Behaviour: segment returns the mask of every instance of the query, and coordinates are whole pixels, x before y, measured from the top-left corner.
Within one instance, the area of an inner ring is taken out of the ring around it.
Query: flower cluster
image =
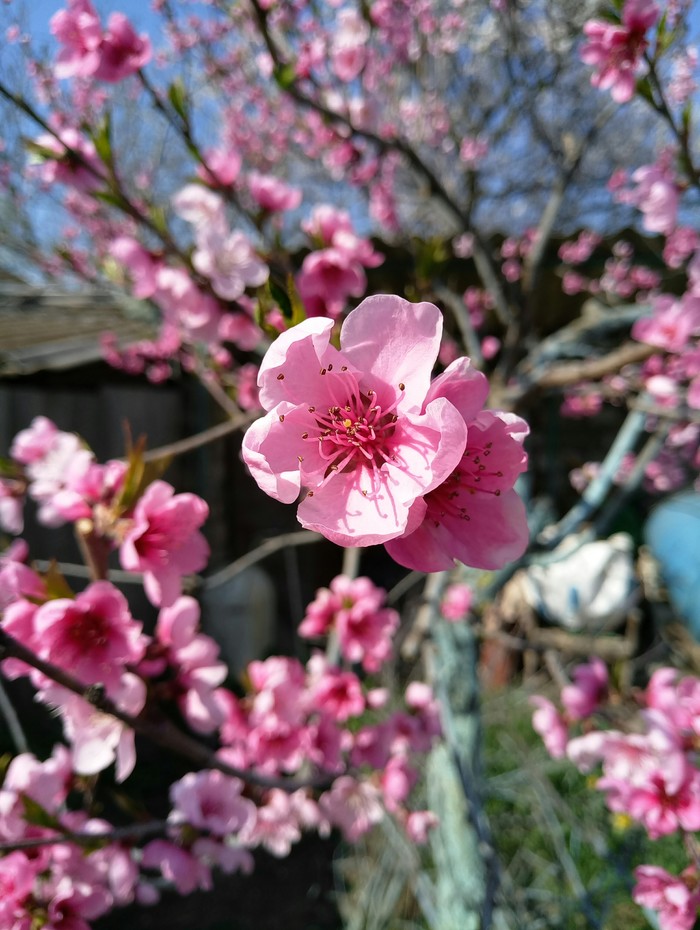
[[[384,257],[376,252],[369,241],[356,235],[348,213],[326,204],[320,204],[315,207],[310,217],[300,225],[318,248],[306,255],[296,282],[308,316],[338,317],[345,308],[348,297],[359,297],[366,291],[367,281],[364,269],[376,267],[382,263]]]
[[[125,461],[113,460],[103,465],[96,462],[94,456],[77,435],[59,430],[53,422],[44,417],[37,417],[30,426],[16,436],[10,451],[12,463],[10,473],[0,479],[0,527],[15,534],[22,532],[24,493],[39,503],[38,519],[45,526],[55,527],[67,522],[80,521],[81,532],[96,535],[108,549],[118,548],[122,565],[126,570],[143,572],[145,590],[152,603],[158,606],[172,603],[180,593],[182,576],[202,569],[208,560],[209,548],[199,529],[208,516],[208,505],[194,494],[175,494],[172,486],[163,481],[152,482],[134,501],[125,493],[129,466]]]
[[[397,611],[384,607],[385,592],[377,587],[367,578],[352,579],[341,575],[333,579],[329,589],[319,589],[315,600],[307,606],[306,614],[299,628],[300,635],[307,638],[318,638],[334,633],[337,639],[341,654],[348,662],[362,664],[365,670],[375,672],[381,667],[391,654],[391,639],[400,622]]]
[[[553,758],[569,758],[582,773],[588,773],[600,764],[603,770],[595,786],[604,793],[609,810],[642,825],[651,839],[677,833],[691,834],[700,829],[700,776],[696,748],[700,725],[700,679],[693,677],[680,678],[674,668],[661,668],[654,672],[645,691],[638,696],[641,712],[641,727],[629,733],[619,729],[602,729],[603,722],[615,709],[604,707],[609,691],[607,669],[600,659],[593,659],[590,663],[575,669],[573,683],[563,688],[561,695],[563,713],[548,699],[538,696],[531,699],[536,708],[533,724]],[[637,882],[632,894],[634,901],[658,912],[659,926],[664,930],[692,930],[700,907],[700,874],[694,861],[678,877],[659,867],[642,864],[635,871]],[[585,724],[582,735],[576,735],[571,729],[582,720]],[[602,710],[600,721],[594,716]]]
[[[583,62],[593,66],[595,70],[591,78],[591,84],[603,90],[610,90],[613,99],[619,103],[627,102],[633,97],[636,77],[645,71],[643,55],[648,45],[646,33],[658,20],[660,13],[659,7],[651,0],[626,0],[622,12],[622,23],[617,25],[601,20],[591,20],[584,25],[587,40],[579,53]]]
[[[62,46],[55,65],[55,73],[58,78],[87,77],[108,82],[118,82],[136,72],[150,60],[152,52],[149,38],[145,35],[137,35],[125,15],[117,12],[110,14],[107,29],[103,30],[100,20],[90,0],[68,0],[68,8],[57,12],[52,18],[50,24],[51,32]]]
[[[272,497],[290,504],[302,495],[297,514],[301,523],[341,545],[385,544],[392,557],[407,567],[430,571],[453,567],[455,558],[480,568],[495,568],[520,555],[528,542],[525,511],[512,486],[527,464],[522,442],[529,431],[523,420],[511,414],[483,409],[489,382],[462,357],[431,383],[431,372],[440,347],[442,319],[439,309],[428,303],[411,304],[396,296],[371,296],[347,316],[341,331],[339,350],[330,343],[332,321],[312,318],[282,334],[267,352],[259,373],[260,401],[268,413],[249,428],[243,442],[243,457],[258,485]]]

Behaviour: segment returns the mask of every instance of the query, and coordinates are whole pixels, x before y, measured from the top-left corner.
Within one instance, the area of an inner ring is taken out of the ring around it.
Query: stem
[[[259,417],[259,412],[249,412],[216,425],[187,438],[146,452],[143,457],[145,462],[153,462],[161,458],[178,456],[187,453],[245,427]]]

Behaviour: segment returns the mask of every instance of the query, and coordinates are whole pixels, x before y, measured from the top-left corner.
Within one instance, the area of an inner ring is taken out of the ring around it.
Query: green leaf
[[[128,466],[122,489],[115,506],[118,513],[124,513],[132,508],[150,484],[162,476],[172,460],[172,456],[165,456],[154,461],[144,461],[145,437],[141,437],[135,446],[128,440],[127,456]]]
[[[42,163],[49,160],[56,161],[60,161],[65,157],[65,153],[61,156],[54,151],[31,140],[24,140],[25,147],[32,157],[33,163]]]
[[[92,135],[92,139],[99,157],[105,165],[110,166],[113,164],[111,140],[111,116],[108,111],[101,123]]]
[[[278,305],[285,319],[291,320],[293,315],[293,309],[292,302],[286,290],[271,278],[269,281],[269,291],[272,298]]]
[[[52,560],[47,571],[41,576],[45,586],[48,600],[57,599],[74,599],[75,595],[64,577],[59,570],[56,561]]]
[[[657,105],[653,95],[651,86],[649,81],[645,76],[636,82],[636,93],[645,99],[655,107]]]
[[[264,333],[272,339],[275,339],[279,334],[278,330],[273,326],[267,322],[268,313],[276,306],[276,302],[272,296],[270,283],[269,279],[265,284],[257,289],[257,301],[254,313],[254,320]]]
[[[14,478],[19,476],[20,472],[17,463],[8,458],[0,457],[0,476]]]
[[[273,76],[277,84],[284,90],[288,90],[295,83],[296,77],[296,70],[294,65],[290,64],[287,64],[276,67]]]
[[[164,208],[161,206],[151,206],[148,211],[148,216],[156,230],[161,234],[167,234],[168,231],[166,214]]]
[[[188,101],[185,87],[182,79],[178,77],[169,85],[167,93],[168,100],[175,111],[186,126],[189,122],[188,109]]]
[[[112,206],[122,209],[124,206],[124,198],[119,194],[112,191],[104,190],[106,191],[91,191],[91,195],[97,199]]]
[[[43,806],[24,793],[20,793],[21,800],[24,807],[25,819],[29,824],[47,828],[60,829],[60,824],[57,818],[49,813]]]
[[[292,307],[292,313],[289,325],[290,328],[297,325],[306,319],[306,311],[300,296],[296,287],[293,275],[290,273],[287,278],[286,287],[287,285],[287,294]]]

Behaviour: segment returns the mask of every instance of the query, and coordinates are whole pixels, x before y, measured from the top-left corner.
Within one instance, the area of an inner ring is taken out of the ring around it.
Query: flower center
[[[469,506],[472,496],[478,492],[500,496],[503,472],[489,467],[488,459],[491,454],[493,442],[474,443],[470,434],[470,442],[462,457],[462,461],[445,482],[426,496],[430,514],[436,527],[440,525],[442,518],[449,517],[470,521]]]
[[[88,608],[76,606],[68,612],[66,619],[70,622],[66,632],[72,644],[81,652],[89,652],[96,649],[103,649],[109,643],[109,623],[102,615]]]
[[[346,386],[344,402],[335,403],[324,409],[313,407],[308,408],[314,419],[314,426],[302,435],[305,440],[317,443],[319,455],[327,463],[323,484],[335,473],[365,467],[373,472],[381,468],[385,462],[397,462],[397,457],[392,448],[392,440],[399,417],[394,411],[405,390],[404,384],[399,385],[399,393],[395,400],[386,407],[382,407],[373,389],[361,390],[354,376],[349,372],[345,377],[351,382]]]

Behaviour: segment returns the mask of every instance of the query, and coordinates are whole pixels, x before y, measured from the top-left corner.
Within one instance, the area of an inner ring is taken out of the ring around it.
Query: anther
[[[285,377],[283,373],[279,373],[281,374],[278,374],[277,379],[279,381],[284,380],[284,376]]]
[[[300,455],[298,455],[297,458],[299,462],[299,463],[303,463],[303,457]]]
[[[405,389],[405,384],[403,383],[399,383],[399,390],[404,391]]]
[[[310,413],[314,413],[316,409],[315,406],[311,406],[308,408],[308,412]]]
[[[325,375],[327,370],[328,369],[324,368],[320,370],[320,375]]]
[[[332,363],[329,363],[327,367],[327,369],[329,372],[332,371],[333,367]]]
[[[348,370],[348,367],[344,365],[342,366],[341,367],[341,371],[344,372]]]
[[[309,435],[308,432],[304,432],[303,434],[302,432],[302,436],[301,438],[305,440],[306,439],[307,439]]]
[[[285,416],[283,415],[279,415],[279,420],[282,424],[284,422],[285,418]]]

